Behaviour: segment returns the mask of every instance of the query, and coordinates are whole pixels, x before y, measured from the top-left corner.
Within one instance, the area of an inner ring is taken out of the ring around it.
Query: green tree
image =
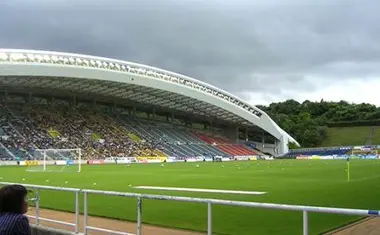
[[[291,99],[283,102],[272,103],[268,106],[256,106],[264,111],[281,127],[301,143],[303,147],[314,147],[319,145],[326,136],[327,128],[328,125],[335,126],[350,126],[371,125],[374,123],[380,123],[380,108],[368,103],[352,104],[346,101],[332,102],[327,102],[323,100],[318,102],[314,102],[307,100],[301,103]]]
[[[304,145],[307,146],[312,147],[316,147],[321,140],[322,139],[320,134],[317,129],[306,129],[302,136],[303,138],[302,140]]]

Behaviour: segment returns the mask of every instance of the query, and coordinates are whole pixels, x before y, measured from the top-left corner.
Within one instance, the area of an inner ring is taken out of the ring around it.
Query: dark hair
[[[21,214],[23,211],[23,207],[25,198],[28,192],[26,188],[24,186],[20,185],[7,185],[9,186],[5,186],[0,189],[0,214],[8,212],[17,213]]]

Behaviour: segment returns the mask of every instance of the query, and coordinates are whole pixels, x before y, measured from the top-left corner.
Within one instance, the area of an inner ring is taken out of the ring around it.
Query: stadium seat
[[[66,104],[47,108],[46,104],[28,104],[12,103],[5,107],[0,108],[0,131],[3,147],[0,146],[0,158],[4,160],[9,158],[34,159],[34,149],[73,149],[78,148],[82,149],[82,159],[94,159],[108,157],[130,157],[153,156],[161,157],[170,156],[181,158],[204,156],[227,156],[259,155],[256,151],[242,144],[234,144],[223,137],[200,133],[194,133],[183,127],[170,123],[143,118],[137,118],[126,115],[109,115],[105,112],[101,112],[91,106],[81,105],[74,110]],[[60,156],[63,160],[66,156]]]
[[[212,145],[215,146],[226,154],[232,156],[250,156],[256,155],[254,156],[260,155],[260,153],[254,150],[249,148],[246,146],[242,144],[235,144],[228,140],[221,137],[215,136],[210,136],[200,133],[194,133],[194,136],[196,136],[200,139],[207,143]]]
[[[302,149],[298,149],[290,150],[288,153],[284,154],[284,157],[288,157],[307,156],[314,156],[312,155],[319,156],[328,156],[341,155],[345,155],[352,150],[353,147],[349,146],[345,147],[340,147],[322,148],[318,148]]]

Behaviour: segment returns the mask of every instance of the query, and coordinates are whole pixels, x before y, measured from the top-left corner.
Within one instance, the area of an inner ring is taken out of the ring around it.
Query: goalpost
[[[34,152],[34,158],[39,161],[40,165],[28,167],[27,171],[35,171],[40,172],[38,171],[49,172],[60,172],[67,171],[69,168],[71,172],[72,171],[76,170],[77,172],[81,172],[81,151],[80,147],[75,149],[36,149]],[[75,166],[79,166],[76,168]]]

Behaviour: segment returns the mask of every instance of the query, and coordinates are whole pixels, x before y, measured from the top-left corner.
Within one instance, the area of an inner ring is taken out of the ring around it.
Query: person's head
[[[0,189],[0,214],[9,212],[14,213],[23,214],[27,212],[28,208],[27,198],[26,197],[28,192],[26,188],[24,186],[20,185],[7,185],[9,186],[5,186]]]

